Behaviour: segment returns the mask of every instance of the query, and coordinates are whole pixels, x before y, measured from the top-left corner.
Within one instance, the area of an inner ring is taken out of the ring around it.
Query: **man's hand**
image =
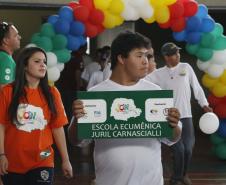
[[[174,128],[175,126],[176,128],[180,119],[180,114],[178,110],[179,109],[173,108],[169,108],[168,111],[168,115],[167,119],[169,122],[170,126]]]
[[[83,103],[81,100],[75,100],[72,105],[72,111],[75,118],[77,119],[85,115],[85,113]]]
[[[203,106],[203,109],[205,113],[208,112],[213,112],[213,109],[211,107],[207,106]]]

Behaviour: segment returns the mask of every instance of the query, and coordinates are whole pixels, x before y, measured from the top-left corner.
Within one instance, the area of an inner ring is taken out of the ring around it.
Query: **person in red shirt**
[[[35,47],[30,47],[22,50],[17,59],[16,76],[15,81],[11,84],[5,85],[0,93],[1,98],[0,103],[1,112],[0,113],[0,172],[4,185],[51,185],[53,181],[54,153],[52,146],[54,140],[61,156],[62,160],[62,166],[63,174],[69,178],[73,176],[72,168],[69,159],[66,144],[63,126],[68,123],[60,95],[57,89],[48,85],[47,70],[46,66],[47,60],[46,54],[41,48]]]

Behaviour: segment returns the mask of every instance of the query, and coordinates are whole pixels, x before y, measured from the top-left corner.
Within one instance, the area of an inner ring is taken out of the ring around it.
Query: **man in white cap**
[[[147,76],[146,75],[146,79],[154,83],[159,85],[162,89],[169,90],[173,90],[174,96],[174,106],[179,110],[181,115],[180,120],[182,123],[182,135],[180,140],[174,145],[172,145],[173,155],[174,172],[172,177],[170,181],[170,185],[189,185],[193,184],[187,175],[187,171],[191,160],[193,147],[194,147],[195,140],[194,129],[192,120],[191,103],[190,105],[191,95],[191,86],[194,93],[195,98],[198,102],[201,107],[203,108],[204,112],[209,112],[213,110],[210,108],[204,93],[194,72],[191,66],[187,63],[180,63],[180,48],[175,43],[169,42],[162,45],[161,52],[167,65],[163,67],[156,70]]]

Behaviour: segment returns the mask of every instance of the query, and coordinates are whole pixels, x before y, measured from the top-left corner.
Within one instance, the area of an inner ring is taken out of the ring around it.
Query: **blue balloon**
[[[77,38],[78,38],[81,44],[81,46],[85,45],[87,42],[87,41],[86,37],[82,36],[78,36]]]
[[[79,21],[73,21],[70,26],[70,34],[71,34],[75,36],[79,36],[84,34],[85,32],[85,27],[83,23]]]
[[[200,31],[203,32],[207,33],[213,31],[215,27],[215,21],[210,17],[205,17],[207,18],[203,18],[201,24]]]
[[[71,35],[68,35],[67,38],[68,42],[67,45],[67,49],[70,50],[75,51],[79,49],[81,45],[79,38],[76,37]]]
[[[173,32],[173,37],[176,41],[181,42],[179,41],[184,41],[186,38],[187,34],[185,30],[184,30],[180,32]]]
[[[58,20],[54,25],[55,32],[58,33],[66,35],[69,33],[70,28],[70,24],[67,20],[60,18]]]
[[[186,31],[192,32],[197,31],[198,31],[201,25],[201,19],[197,16],[193,16],[189,18],[188,18],[186,22]]]
[[[208,9],[204,4],[200,4],[199,3],[198,12],[194,15],[200,18],[201,19],[205,18],[208,14]]]
[[[71,7],[67,6],[64,6],[60,8],[59,13],[59,17],[63,19],[65,19],[70,22],[73,21],[73,9]]]
[[[187,33],[187,38],[186,39],[189,45],[190,44],[196,44],[200,42],[201,40],[201,33],[199,32],[189,32],[191,33]]]
[[[226,137],[226,119],[220,119],[220,124],[218,130],[217,129],[217,134],[222,137]]]
[[[49,15],[47,22],[53,25],[58,21],[59,17],[58,15],[51,15],[50,17]]]

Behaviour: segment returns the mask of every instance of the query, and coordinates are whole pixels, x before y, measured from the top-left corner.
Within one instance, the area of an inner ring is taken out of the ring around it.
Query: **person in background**
[[[61,156],[63,173],[66,177],[70,178],[73,174],[67,151],[64,131],[63,126],[68,122],[60,96],[60,95],[57,89],[48,85],[47,73],[47,58],[46,54],[41,48],[35,47],[30,47],[22,50],[17,59],[16,73],[16,77],[14,82],[3,87],[2,91],[0,93],[0,109],[1,107],[0,116],[0,172],[4,185],[51,185],[53,181],[54,153],[51,145],[55,142]]]
[[[16,27],[11,23],[4,22],[0,22],[0,89],[5,85],[14,81],[15,77],[15,67],[16,65],[12,57],[12,56],[14,52],[15,51],[20,48],[20,43],[21,37]]]
[[[96,185],[145,185],[149,184],[156,185],[163,185],[163,181],[161,157],[161,141],[169,145],[175,143],[180,137],[181,129],[181,125],[177,125],[180,117],[178,110],[170,107],[168,117],[169,123],[173,129],[173,140],[164,138],[162,139],[155,138],[125,139],[99,139],[95,140],[94,153],[94,160],[96,176]],[[90,91],[126,91],[149,90],[160,90],[160,87],[143,79],[148,71],[148,60],[147,58],[148,50],[151,46],[151,43],[149,39],[140,34],[127,31],[120,34],[115,38],[111,46],[111,65],[112,73],[109,79],[102,82],[89,90]],[[85,115],[82,100],[75,100],[73,104],[73,110],[74,116],[68,128],[68,133],[69,139],[73,145],[78,144],[76,134],[77,132],[76,127],[77,119]]]
[[[83,71],[81,75],[82,81],[83,79],[84,88],[86,89],[89,82],[91,76],[93,72],[100,70],[101,68],[98,61],[100,60],[101,52],[101,48],[100,48],[98,49],[97,49],[95,53],[95,57],[94,61],[86,66]]]
[[[84,68],[83,57],[82,58],[83,52],[83,48],[80,49],[72,52],[70,61],[66,63],[65,64],[63,71],[61,72],[59,80],[55,83],[61,94],[63,103],[65,108],[66,114],[69,120],[70,120],[72,116],[72,112],[71,109],[73,100],[75,99],[77,95],[76,96],[77,91],[80,91],[82,87],[81,80],[81,74]]]
[[[148,59],[149,64],[148,67],[148,74],[149,74],[155,70],[156,70],[156,64],[154,55],[154,51],[153,48],[150,48],[148,51],[147,57]]]
[[[87,90],[92,87],[109,78],[111,74],[111,68],[110,70],[111,65],[109,61],[110,61],[110,51],[109,53],[110,47],[108,46],[104,46],[106,47],[101,48],[101,52],[100,57],[98,62],[101,68],[97,71],[94,71],[91,76],[89,82],[87,86]]]
[[[18,32],[17,28],[11,23],[4,22],[0,22],[0,90],[5,85],[13,81],[14,81],[15,75],[15,67],[16,65],[12,57],[14,51],[20,48],[20,43],[21,37]],[[0,185],[4,185],[3,184],[0,177]]]
[[[193,127],[191,107],[191,86],[195,97],[198,101],[199,105],[203,108],[204,112],[211,112],[213,108],[210,108],[204,93],[192,68],[188,63],[180,63],[180,48],[174,43],[169,42],[162,45],[161,52],[164,58],[166,64],[165,66],[154,71],[147,76],[145,79],[158,85],[165,90],[173,90],[174,94],[174,104],[176,108],[180,111],[181,117],[180,121],[182,122],[182,135],[180,140],[176,144],[172,146],[173,156],[174,172],[170,181],[170,185],[177,185],[182,184],[189,185],[193,184],[187,174],[187,173],[192,156],[192,152],[195,142],[194,127]]]

